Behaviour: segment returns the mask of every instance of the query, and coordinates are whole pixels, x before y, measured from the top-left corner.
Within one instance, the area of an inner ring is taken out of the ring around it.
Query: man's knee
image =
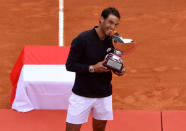
[[[66,122],[66,131],[80,131],[81,125],[82,124],[73,124]]]
[[[93,119],[93,131],[105,131],[105,129],[107,121],[105,120],[99,120]]]

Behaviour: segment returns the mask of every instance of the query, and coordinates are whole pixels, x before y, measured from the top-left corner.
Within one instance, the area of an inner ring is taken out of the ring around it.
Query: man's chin
[[[107,33],[106,31],[105,36],[109,37],[107,36],[111,36],[111,33]]]

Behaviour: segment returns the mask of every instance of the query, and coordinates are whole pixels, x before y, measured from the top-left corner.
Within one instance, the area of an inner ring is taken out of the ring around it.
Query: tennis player
[[[106,56],[108,49],[113,47],[111,36],[112,33],[116,28],[119,24],[120,19],[120,15],[117,9],[110,7],[103,10],[99,19],[99,25],[90,30],[85,31],[81,33],[75,38],[73,40],[71,44],[71,48],[69,54],[66,64],[66,69],[69,71],[75,72],[76,74],[75,82],[72,91],[73,92],[69,99],[69,106],[66,121],[66,131],[80,131],[81,125],[88,121],[89,114],[92,113],[93,121],[93,131],[104,131],[106,126],[107,120],[113,120],[112,99],[112,86],[111,82],[112,78],[112,71],[103,65],[104,61],[104,57]],[[120,76],[124,74],[124,68],[121,73],[115,73]]]

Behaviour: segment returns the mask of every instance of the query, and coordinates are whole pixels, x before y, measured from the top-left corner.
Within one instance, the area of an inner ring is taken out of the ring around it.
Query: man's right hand
[[[103,64],[105,61],[104,59],[103,61],[96,63],[98,64],[93,65],[94,71],[97,72],[107,72],[112,71],[103,65]]]

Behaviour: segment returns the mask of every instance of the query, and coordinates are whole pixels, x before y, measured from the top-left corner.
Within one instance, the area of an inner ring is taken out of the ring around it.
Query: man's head
[[[111,34],[116,28],[119,24],[120,16],[120,15],[117,9],[113,8],[114,7],[111,7],[104,9],[101,14],[101,17],[99,23],[100,21],[100,26],[103,32],[106,36],[110,36]]]

